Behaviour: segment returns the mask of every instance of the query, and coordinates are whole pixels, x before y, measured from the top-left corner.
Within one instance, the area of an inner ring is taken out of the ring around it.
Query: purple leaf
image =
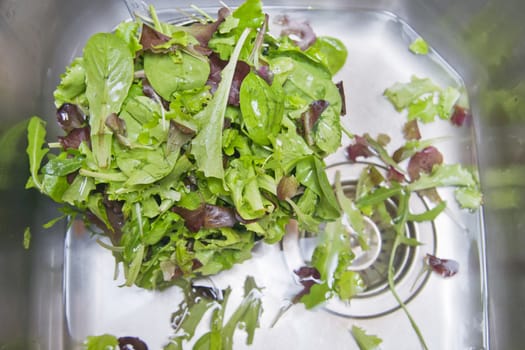
[[[270,69],[268,65],[264,65],[263,63],[256,71],[259,76],[265,80],[268,85],[272,85],[273,79],[273,73]]]
[[[308,110],[301,115],[304,136],[307,141],[309,145],[313,144],[312,131],[314,126],[323,112],[328,108],[329,102],[325,100],[317,100],[310,103]]]
[[[162,104],[163,108],[167,111],[169,111],[169,102],[164,99],[159,95],[158,95],[149,82],[145,77],[143,80],[142,78],[142,84],[143,88],[142,88],[144,95],[150,98],[156,102],[160,101]]]
[[[457,125],[455,126],[460,126],[464,125],[464,123],[469,121],[472,117],[468,109],[466,109],[462,107],[456,105],[455,107],[454,105],[454,110],[450,120],[451,120],[452,124]]]
[[[341,98],[342,104],[341,112],[341,116],[345,116],[347,112],[346,111],[346,104],[345,93],[344,88],[343,81],[338,81],[340,82],[336,83],[336,87],[337,87]]]
[[[183,29],[195,37],[202,47],[208,47],[208,43],[209,41],[220,25],[230,13],[229,9],[223,7],[219,9],[218,13],[218,17],[216,21],[205,24],[199,23],[197,22]]]
[[[192,210],[181,207],[173,207],[171,210],[183,217],[186,227],[192,232],[197,232],[202,228],[211,228],[232,227],[239,221],[234,209],[225,207],[208,204],[203,204],[199,208]]]
[[[87,127],[72,129],[67,135],[62,137],[58,137],[58,140],[64,149],[78,149],[78,148],[82,142],[87,142],[90,146],[90,130],[89,126],[85,126]]]
[[[142,31],[140,39],[140,43],[145,51],[148,50],[153,50],[155,46],[163,44],[167,42],[172,39],[170,37],[164,34],[145,24],[142,25]]]
[[[301,40],[297,41],[297,40],[294,41],[299,47],[303,51],[309,48],[316,40],[316,35],[311,27],[308,22],[291,19],[286,15],[278,17],[278,23],[284,27],[281,32],[281,36],[288,36],[292,35],[297,37]]]
[[[455,275],[459,270],[459,264],[457,261],[450,259],[442,259],[430,254],[426,254],[425,263],[435,272],[439,274],[444,277],[450,277]]]
[[[348,159],[353,162],[356,162],[357,157],[364,157],[366,158],[374,155],[369,146],[369,144],[365,137],[360,136],[355,134],[354,139],[354,143],[348,146],[346,150],[346,154]]]
[[[321,279],[320,273],[315,267],[303,266],[293,272],[298,276],[299,283],[304,287],[297,295],[295,295],[292,301],[294,304],[300,301],[303,296],[309,294],[311,289],[313,285],[320,283],[320,277]]]
[[[244,79],[249,73],[251,68],[246,62],[242,61],[238,61],[235,70],[229,94],[228,99],[228,104],[234,106],[239,106],[239,97],[240,87]],[[221,60],[217,54],[213,53],[209,56],[210,62],[210,73],[208,80],[206,84],[210,86],[210,92],[213,94],[216,90],[221,80],[221,75],[222,71],[225,67],[228,62]]]
[[[411,181],[417,180],[420,176],[421,172],[427,173],[431,172],[434,165],[443,163],[443,157],[441,153],[433,146],[429,146],[421,151],[414,154],[410,159],[408,166],[408,171]]]
[[[81,128],[85,125],[85,116],[81,109],[77,105],[69,103],[65,103],[57,109],[56,114],[58,124],[59,124],[64,131],[69,132],[74,129]]]
[[[119,348],[121,350],[148,350],[148,348],[146,344],[140,338],[136,337],[132,337],[126,336],[127,337],[122,337],[118,338]]]
[[[395,181],[399,183],[402,183],[405,179],[404,175],[400,172],[395,169],[394,167],[390,166],[389,165],[387,175],[387,179],[390,181]]]

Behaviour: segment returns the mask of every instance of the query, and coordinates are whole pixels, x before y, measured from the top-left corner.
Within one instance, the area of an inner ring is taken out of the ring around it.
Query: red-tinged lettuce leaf
[[[61,137],[57,137],[59,142],[64,149],[78,149],[81,143],[86,142],[89,146],[91,141],[90,134],[90,128],[88,126],[78,129],[74,129],[65,136]]]
[[[404,124],[403,129],[403,134],[405,139],[408,140],[420,140],[421,136],[417,120],[414,119],[409,121]]]
[[[419,179],[421,172],[428,174],[432,171],[434,165],[441,164],[443,163],[443,157],[441,153],[433,146],[429,146],[421,151],[414,154],[410,159],[408,166],[408,173],[412,181]]]
[[[170,103],[159,95],[156,92],[152,86],[146,78],[145,78],[143,79],[142,80],[142,88],[143,94],[158,103],[159,101],[161,102],[163,107],[166,111],[170,111]]]
[[[224,22],[225,18],[230,14],[230,10],[224,7],[219,9],[218,14],[217,20],[213,22],[205,24],[200,23],[196,22],[189,26],[182,28],[187,32],[196,38],[202,47],[208,47],[208,43],[209,41],[217,30],[220,24]]]
[[[450,259],[442,259],[428,253],[425,258],[425,263],[435,272],[444,277],[451,277],[458,273],[459,269],[459,264],[457,261]]]
[[[74,129],[81,128],[85,125],[86,121],[85,116],[81,109],[77,105],[69,103],[64,103],[57,109],[56,113],[57,121],[60,126],[64,131],[69,132]]]
[[[243,81],[250,71],[250,67],[245,61],[238,61],[236,65],[228,97],[228,104],[234,106],[239,106],[240,102],[240,89]],[[210,92],[215,93],[222,78],[222,72],[228,62],[220,59],[219,55],[214,53],[209,56],[210,60],[210,74],[206,84],[210,86]]]
[[[390,181],[396,181],[400,183],[404,182],[405,181],[405,177],[404,174],[395,169],[394,167],[390,166],[388,168],[387,175],[387,179]]]
[[[329,102],[325,100],[315,100],[310,103],[307,110],[301,115],[302,126],[303,130],[303,135],[305,139],[310,146],[314,144],[313,128],[319,119],[321,115],[329,106]]]
[[[469,110],[465,108],[455,105],[450,119],[452,123],[453,124],[457,126],[462,126],[472,118],[472,115],[471,115]]]
[[[171,39],[170,37],[158,31],[146,24],[143,24],[140,39],[140,43],[142,46],[143,50],[153,50],[156,46],[161,45],[170,41]]]
[[[315,267],[303,266],[298,269],[294,271],[298,278],[299,283],[304,287],[299,293],[295,295],[291,302],[295,304],[300,301],[304,296],[309,294],[311,289],[315,284],[319,284],[321,276],[318,270]]]
[[[308,22],[296,20],[285,15],[278,18],[278,23],[284,27],[281,32],[281,36],[294,36],[299,38],[301,40],[294,41],[299,47],[303,51],[309,48],[316,40],[316,35],[311,27]]]
[[[331,297],[332,293],[331,289],[326,282],[317,284],[313,284],[310,288],[309,293],[302,296],[300,300],[305,306],[307,309],[311,309],[327,301]]]
[[[172,211],[182,216],[185,222],[185,226],[192,232],[198,232],[200,229],[205,228],[210,229],[210,228],[233,227],[239,221],[234,209],[209,204],[205,204],[194,210],[192,210],[180,207],[173,207]]]
[[[362,157],[367,158],[374,155],[370,148],[370,146],[366,138],[362,136],[355,135],[353,143],[349,145],[346,149],[346,155],[349,160],[356,163],[358,157]]]

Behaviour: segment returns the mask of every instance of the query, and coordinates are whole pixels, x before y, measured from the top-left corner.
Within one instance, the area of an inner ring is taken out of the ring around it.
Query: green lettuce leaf
[[[85,107],[87,106],[87,102],[85,94],[86,88],[86,81],[83,58],[75,58],[72,62],[66,69],[65,73],[60,76],[61,79],[59,84],[53,93],[55,101],[55,107],[58,108],[65,103],[71,103]]]
[[[423,39],[420,37],[418,37],[410,44],[409,49],[414,53],[420,55],[427,55],[429,52],[429,46],[427,42]]]
[[[379,349],[379,347],[382,342],[382,340],[376,336],[367,334],[363,329],[359,327],[354,325],[351,330],[351,334],[352,334],[360,350],[374,350]]]
[[[399,112],[405,108],[406,108],[418,98],[426,94],[440,91],[440,88],[436,85],[428,78],[419,78],[415,76],[412,76],[411,81],[407,83],[400,83],[398,82],[385,90],[384,94],[390,101]]]

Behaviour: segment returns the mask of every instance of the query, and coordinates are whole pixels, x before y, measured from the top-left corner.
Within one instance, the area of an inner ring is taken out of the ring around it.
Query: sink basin
[[[346,65],[335,79],[344,81],[348,114],[342,122],[354,133],[390,133],[392,148],[403,141],[399,132],[405,118],[394,110],[381,93],[396,81],[408,81],[412,75],[427,77],[442,86],[454,86],[467,92],[473,116],[472,122],[458,129],[445,122],[422,126],[424,138],[443,137],[439,145],[446,162],[478,166],[485,202],[482,210],[473,213],[460,210],[454,203],[453,191],[441,193],[450,208],[433,222],[408,225],[408,234],[424,244],[414,248],[401,249],[396,256],[396,289],[418,324],[430,349],[517,349],[525,342],[525,279],[522,269],[525,264],[524,212],[525,206],[525,52],[525,25],[519,15],[525,11],[525,3],[517,0],[490,1],[466,0],[329,1],[321,3],[306,1],[265,1],[270,16],[283,13],[307,20],[319,35],[331,35],[343,40],[350,54]],[[0,48],[2,52],[0,102],[0,247],[0,349],[78,349],[87,335],[110,333],[121,336],[140,336],[154,349],[160,348],[172,333],[169,319],[182,297],[177,288],[154,292],[119,286],[122,281],[113,279],[113,257],[97,244],[78,221],[68,228],[65,223],[44,230],[41,224],[59,215],[57,207],[34,191],[23,190],[28,174],[25,152],[25,119],[36,114],[47,120],[50,139],[60,133],[55,125],[52,93],[65,66],[81,52],[87,38],[95,32],[110,31],[129,15],[123,1],[8,0],[0,2]],[[241,289],[245,275],[253,275],[264,290],[264,313],[252,347],[246,347],[243,336],[236,340],[235,348],[263,349],[302,348],[357,349],[348,330],[355,325],[383,339],[383,349],[420,349],[420,344],[408,320],[386,286],[386,263],[392,242],[388,233],[368,222],[373,250],[359,256],[354,269],[362,272],[370,287],[349,303],[332,300],[322,307],[310,311],[299,305],[290,308],[273,327],[269,327],[294,286],[292,271],[309,260],[313,239],[292,233],[279,245],[257,244],[252,259],[212,278],[216,286]],[[344,184],[351,193],[360,166],[346,164],[344,147],[326,160],[329,179],[339,170]],[[460,272],[449,280],[423,271],[423,258],[427,253],[459,261]],[[407,50],[408,45],[420,35],[433,47],[428,56],[416,56]],[[163,18],[173,20],[180,16],[170,1],[152,1]],[[177,2],[177,7],[188,7],[193,3],[204,9],[215,9],[216,1]],[[23,231],[29,225],[33,234],[29,250],[23,249]],[[427,203],[416,196],[409,205],[416,211],[423,211]]]

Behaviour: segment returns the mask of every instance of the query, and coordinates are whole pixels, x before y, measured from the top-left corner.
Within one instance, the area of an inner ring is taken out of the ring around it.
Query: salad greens
[[[58,122],[66,134],[46,145],[46,124],[39,117],[32,117],[28,126],[28,153],[31,175],[26,187],[36,189],[65,207],[65,212],[82,216],[89,225],[98,227],[112,244],[101,243],[112,251],[117,263],[122,263],[126,286],[136,285],[148,289],[166,288],[182,278],[215,274],[249,258],[254,245],[259,239],[273,244],[283,238],[288,220],[296,218],[301,226],[316,230],[320,223],[337,219],[342,214],[325,173],[323,158],[340,147],[343,102],[338,87],[332,81],[332,75],[343,66],[347,53],[340,41],[326,36],[302,48],[287,36],[274,37],[268,34],[268,19],[259,0],[248,0],[235,10],[221,9],[216,20],[184,26],[161,22],[152,7],[150,17],[120,24],[113,33],[97,33],[87,41],[82,57],[76,58],[66,70],[54,94]],[[297,189],[287,197],[278,196],[280,181],[297,178]]]
[[[26,188],[34,188],[62,205],[62,216],[47,223],[46,227],[65,217],[79,215],[100,236],[98,242],[113,253],[117,264],[123,264],[124,285],[156,290],[175,285],[182,286],[186,296],[173,316],[174,334],[164,349],[175,350],[194,340],[194,349],[232,349],[235,330],[242,327],[247,332],[247,345],[252,343],[262,310],[261,291],[252,277],[246,278],[244,299],[231,315],[224,313],[231,291],[191,285],[191,278],[217,274],[249,258],[256,242],[277,243],[285,236],[287,224],[294,219],[301,230],[318,236],[318,241],[309,265],[295,271],[303,288],[290,304],[299,302],[312,309],[333,296],[347,302],[367,288],[359,272],[350,270],[355,255],[349,242],[353,234],[363,250],[369,249],[365,227],[368,219],[394,229],[395,237],[388,268],[388,286],[414,328],[423,348],[427,348],[424,337],[395,289],[393,257],[400,246],[420,244],[405,233],[407,222],[432,221],[447,208],[436,188],[452,186],[459,206],[473,211],[483,203],[476,173],[457,164],[445,164],[433,140],[422,140],[417,122],[430,123],[437,117],[461,126],[469,112],[462,104],[462,93],[454,87],[441,88],[427,78],[412,77],[409,83],[396,83],[383,92],[397,111],[406,111],[408,121],[403,130],[406,142],[391,155],[387,150],[389,136],[351,135],[352,141],[346,149],[349,162],[359,162],[361,158],[371,158],[358,180],[353,198],[344,192],[338,173],[333,187],[326,174],[324,158],[341,148],[342,127],[340,119],[346,110],[342,82],[335,84],[332,77],[344,66],[348,52],[339,39],[314,34],[309,24],[284,17],[278,19],[283,28],[280,37],[268,34],[268,19],[259,0],[248,0],[234,10],[221,7],[215,20],[206,15],[204,21],[185,26],[161,22],[152,6],[149,18],[143,16],[120,24],[113,33],[97,33],[87,41],[82,57],[75,58],[62,76],[54,94],[58,123],[65,133],[55,142],[46,143],[46,123],[35,115],[27,125],[29,172]],[[139,338],[104,335],[87,338],[86,349],[148,348]],[[382,341],[354,325],[351,332],[361,349],[376,349]],[[424,213],[413,213],[407,204],[413,194],[429,199],[429,206]],[[192,339],[204,315],[211,316],[210,329],[197,339]],[[409,47],[416,54],[427,54],[428,46],[421,38]],[[31,238],[29,229],[23,234],[26,250]],[[395,203],[393,211],[386,208],[389,203]]]

